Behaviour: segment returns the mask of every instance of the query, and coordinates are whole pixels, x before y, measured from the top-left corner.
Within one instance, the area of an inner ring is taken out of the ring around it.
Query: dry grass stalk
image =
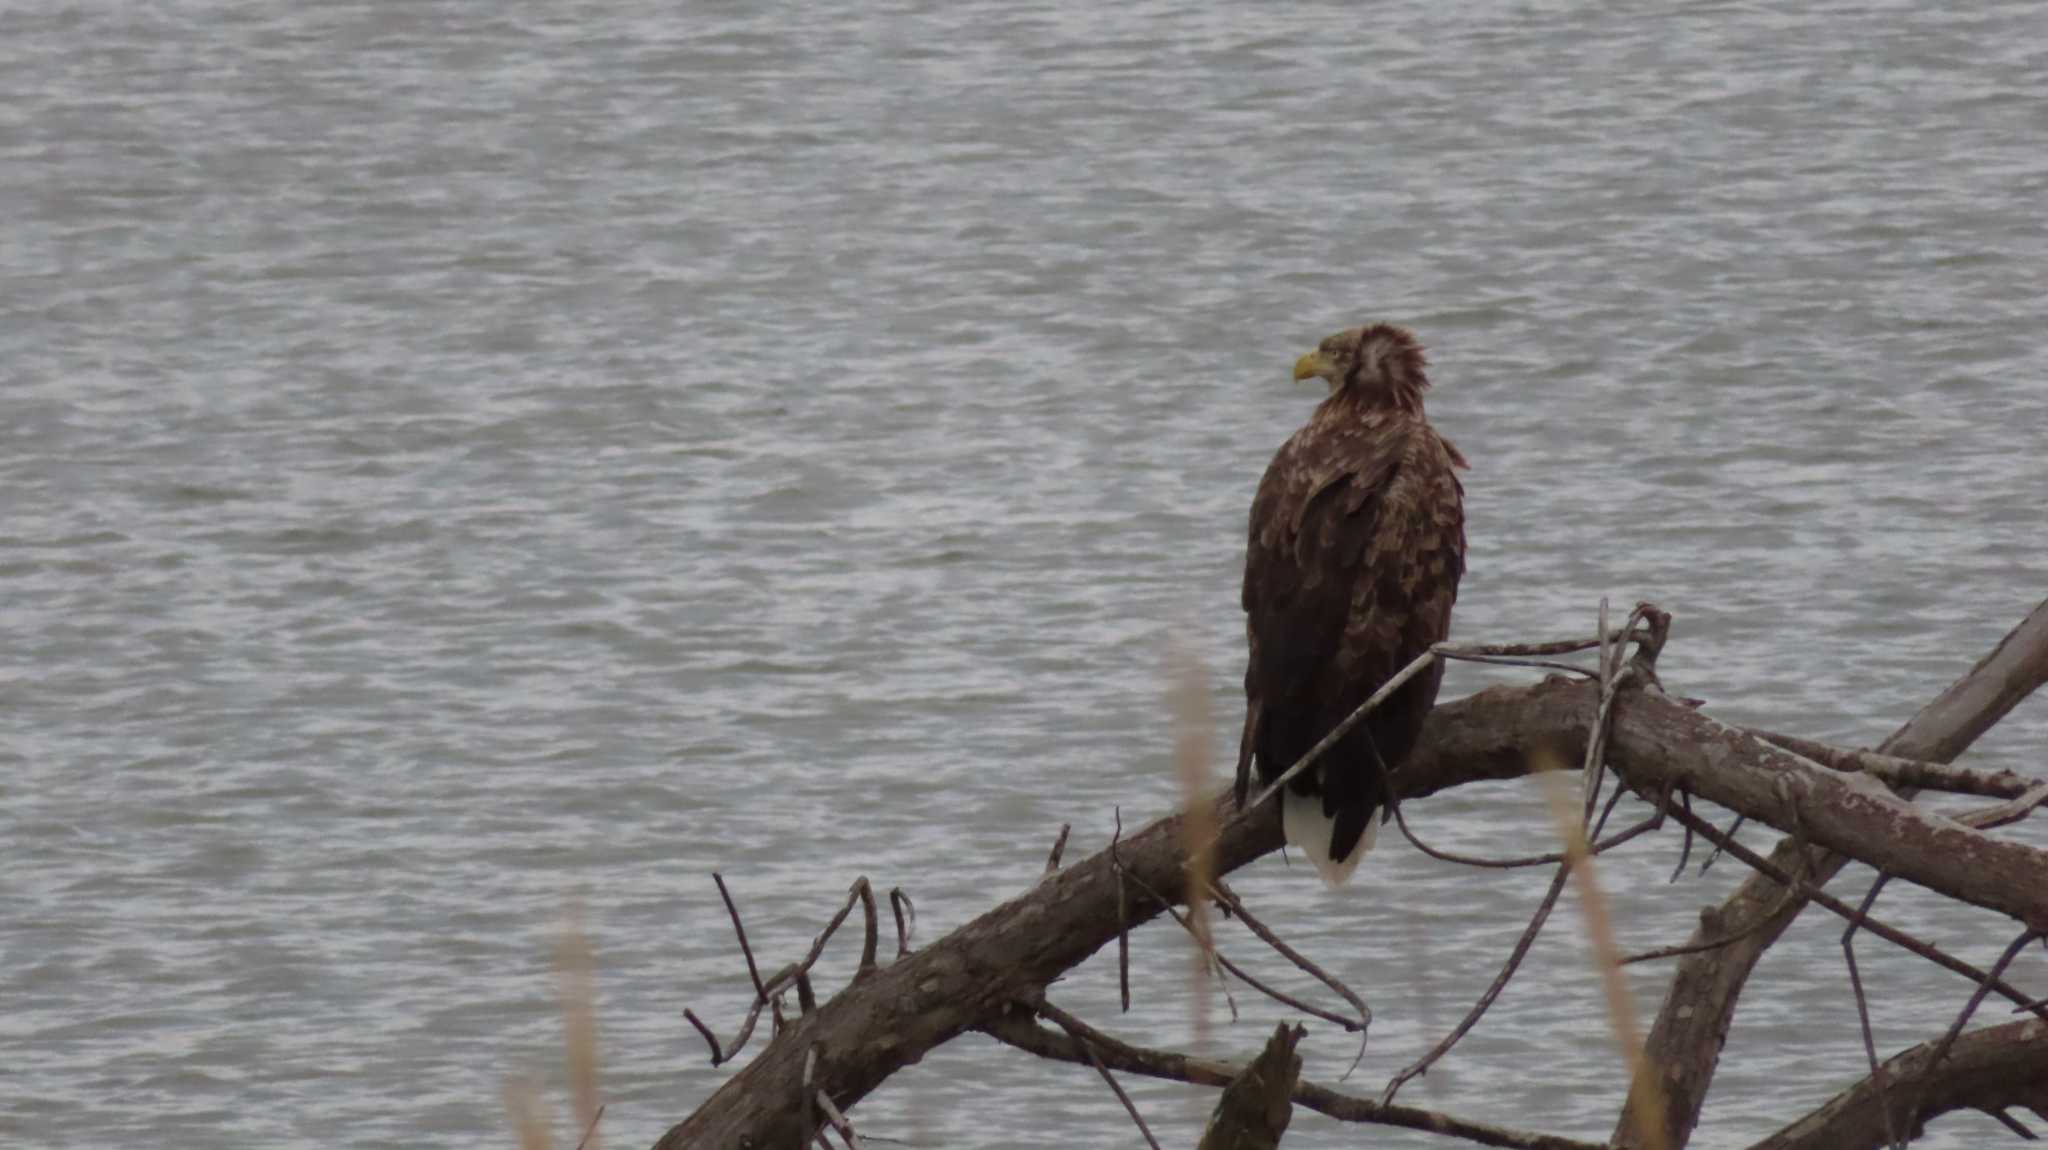
[[[521,1150],[552,1150],[551,1120],[544,1100],[532,1079],[523,1075],[515,1075],[507,1079],[504,1095],[511,1122],[518,1135]]]
[[[574,909],[557,944],[555,958],[564,1024],[565,1064],[577,1128],[588,1132],[581,1145],[598,1150],[600,1141],[594,1126],[601,1109],[598,1081],[598,1062],[593,979],[594,958],[589,940],[582,928],[580,910]]]
[[[1616,941],[1607,901],[1598,879],[1585,834],[1582,813],[1574,799],[1561,761],[1551,752],[1537,752],[1530,755],[1531,774],[1540,776],[1564,845],[1569,872],[1577,888],[1595,964],[1605,990],[1609,1018],[1616,1041],[1625,1058],[1631,1080],[1646,1087],[1632,1096],[1639,1129],[1645,1132],[1644,1150],[1665,1150],[1662,1095],[1656,1076],[1645,1072],[1645,1051],[1633,1001],[1621,968],[1622,953]]]
[[[1209,748],[1213,727],[1204,666],[1182,645],[1176,644],[1172,655],[1170,705],[1174,717],[1175,767],[1183,795],[1182,848],[1187,858],[1185,893],[1189,929],[1197,943],[1191,974],[1195,997],[1194,1036],[1198,1045],[1207,1041],[1212,1000],[1212,968],[1216,962],[1207,894],[1214,871],[1211,847],[1221,832],[1215,817]]]

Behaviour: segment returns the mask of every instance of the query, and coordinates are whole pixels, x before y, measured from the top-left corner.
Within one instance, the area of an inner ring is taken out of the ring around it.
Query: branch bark
[[[1824,769],[1652,691],[1626,692],[1616,703],[1611,755],[1616,766],[1639,792],[1655,796],[1673,785],[1852,859],[1964,901],[2008,914],[2029,926],[2048,931],[2048,884],[2039,881],[2048,871],[2048,851],[1991,836],[1955,820],[1916,807],[1870,779]]]
[[[1281,1022],[1261,1053],[1227,1084],[1210,1123],[1198,1146],[1198,1150],[1276,1150],[1292,1118],[1292,1096],[1299,1078],[1301,1059],[1294,1049],[1306,1030]]]
[[[1688,956],[1680,965],[1646,1046],[1649,1067],[1662,1078],[1665,1146],[1684,1147],[1696,1125],[1740,994],[1757,962],[1804,906],[1804,900],[1785,901],[1777,883],[1755,874],[1717,907],[1702,912],[1702,923],[1688,945],[1741,933],[1732,944]],[[1965,675],[1925,707],[1878,749],[1887,756],[1947,764],[2048,678],[2048,601],[2043,602]],[[1795,836],[1779,843],[1769,859],[1784,872],[1809,874],[1821,886],[1845,865],[1844,857],[1804,845]],[[1649,1087],[1634,1082],[1613,1139],[1619,1146],[1640,1147],[1648,1141],[1633,1117],[1638,1094]]]
[[[1812,1113],[1757,1144],[1750,1150],[1860,1150],[1884,1146],[1887,1139],[1886,1101],[1891,1107],[1890,1123],[1906,1138],[1917,1137],[1931,1118],[1964,1107],[1996,1114],[2016,1105],[2048,1118],[2048,1023],[2031,1019],[1968,1032],[1956,1040],[1943,1058],[1935,1060],[1939,1039],[1915,1046],[1885,1062],[1883,1088],[1868,1076]]]

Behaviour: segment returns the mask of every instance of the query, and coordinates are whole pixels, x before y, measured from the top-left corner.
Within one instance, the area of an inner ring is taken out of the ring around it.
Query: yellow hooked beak
[[[1303,355],[1297,360],[1293,370],[1293,380],[1300,381],[1318,377],[1329,377],[1335,365],[1319,350]]]

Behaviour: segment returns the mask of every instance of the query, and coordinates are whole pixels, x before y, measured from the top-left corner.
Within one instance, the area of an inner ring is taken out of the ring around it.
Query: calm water
[[[1851,742],[1880,739],[2042,598],[2048,474],[2048,22],[2034,3],[1697,5],[1634,9],[1456,4],[1191,14],[1176,5],[403,4],[172,3],[0,9],[0,1140],[25,1146],[509,1145],[500,1084],[534,1072],[563,1100],[549,939],[577,901],[598,949],[609,1144],[645,1145],[719,1083],[681,1009],[735,1025],[746,982],[707,871],[730,877],[767,963],[796,956],[858,873],[914,894],[928,940],[1032,879],[1060,822],[1084,849],[1172,804],[1164,667],[1178,643],[1213,683],[1218,757],[1235,745],[1243,517],[1260,469],[1313,401],[1286,369],[1318,337],[1371,315],[1416,326],[1435,356],[1434,418],[1468,453],[1471,560],[1455,634],[1493,641],[1586,632],[1599,596],[1657,598],[1679,614],[1667,677],[1729,718]],[[1379,1019],[1356,1085],[1370,1093],[1450,1025],[1491,976],[1546,878],[1451,869],[1386,839],[1355,888],[1337,897],[1271,859],[1240,883],[1270,919],[1371,997]],[[1523,1126],[1604,1137],[1622,1091],[1570,907],[1490,1019],[1406,1100]],[[1770,957],[1736,1022],[1700,1145],[1741,1146],[1857,1078],[1862,1054],[1831,923],[1812,918]],[[1093,1076],[965,1039],[896,1079],[855,1116],[913,1146],[1131,1145],[1137,1136]],[[1055,988],[1065,1005],[1141,1041],[1192,1042],[1182,940],[1139,935],[1137,1009],[1116,1017],[1112,968],[1093,962]],[[1606,869],[1628,945],[1677,941],[1733,868],[1667,887],[1675,839],[1628,849]],[[1443,796],[1415,812],[1444,845],[1511,851],[1547,841],[1537,797],[1509,786]],[[1871,945],[1884,1048],[1937,1033],[1969,986]],[[2007,940],[2001,925],[1888,894],[1890,913],[1984,961]],[[2037,700],[1985,740],[1978,762],[2037,769],[2048,713]],[[1193,1144],[1209,1094],[1132,1084],[1168,1144]],[[1238,1057],[1281,1015],[1244,994],[1208,1049]],[[1302,1115],[1289,1145],[1355,1146],[1360,1133]],[[1318,1027],[1307,1069],[1334,1079],[1352,1047]],[[1934,1143],[1962,1147],[1996,1128],[1963,1116]],[[1664,972],[1638,968],[1647,1013]],[[1442,1144],[1374,1131],[1375,1146]]]

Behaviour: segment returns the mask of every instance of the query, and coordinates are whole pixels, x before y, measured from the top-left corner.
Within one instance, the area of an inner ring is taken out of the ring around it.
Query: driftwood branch
[[[1663,695],[1639,641],[1638,659],[1608,684],[1555,678],[1527,687],[1498,687],[1435,708],[1398,781],[1404,801],[1473,781],[1521,776],[1534,760],[1580,762],[1606,708],[1606,759],[1634,791],[1658,801],[1689,792],[1923,886],[2012,915],[2034,931],[2048,926],[2048,854],[1915,809],[1861,775],[1830,770]],[[943,938],[886,966],[876,962],[873,895],[858,884],[832,926],[862,902],[868,924],[860,972],[850,986],[789,1022],[764,1050],[662,1139],[658,1147],[803,1145],[818,1092],[844,1111],[896,1072],[964,1031],[995,1026],[1014,1003],[1038,1001],[1050,981],[1189,893],[1184,820],[1175,815],[1118,836],[1113,846],[1058,870]],[[1925,762],[1951,757],[2048,673],[2048,604],[1881,753]],[[1281,845],[1275,805],[1239,812],[1221,796],[1204,815],[1218,829],[1207,847],[1211,876],[1225,876]],[[1679,1147],[1690,1130],[1711,1069],[1711,1051],[1704,1072],[1667,1082]],[[1777,931],[1764,928],[1687,962],[1759,950]],[[1811,865],[1780,865],[1777,873],[1822,883],[1826,853],[1801,846]],[[1351,1099],[1347,1114],[1393,1115],[1397,1109]],[[1784,899],[1778,883],[1761,878],[1763,908]],[[1733,914],[1708,939],[1745,927],[1752,919]],[[799,994],[809,988],[801,973],[823,948],[827,929],[795,977]],[[1580,1146],[1569,1139],[1486,1144]],[[780,974],[763,982],[770,997],[788,988]],[[1117,1067],[1107,1048],[1096,1046],[1105,1064]],[[1148,887],[1158,898],[1129,897]]]
[[[1882,1075],[1867,1077],[1805,1117],[1755,1145],[1751,1150],[1861,1150],[1886,1145],[1888,1122],[1907,1138],[1918,1136],[1930,1119],[1957,1109],[1974,1109],[1997,1115],[2009,1108],[2025,1108],[2048,1120],[2048,1022],[2030,1019],[1969,1032],[1956,1039],[1944,1056],[1937,1057],[1939,1040],[1920,1044],[1886,1061]]]
[[[1784,902],[1777,882],[1754,875],[1708,914],[1691,941],[1698,944],[1733,933],[1740,936],[1723,945],[1693,953],[1681,962],[1646,1046],[1665,1100],[1665,1145],[1684,1147],[1697,1123],[1739,995],[1756,963],[1803,908],[1802,901]],[[1939,764],[1950,762],[2048,678],[2048,602],[2043,602],[1967,673],[1878,748],[1880,755]],[[1844,857],[1788,840],[1774,850],[1769,858],[1782,871],[1811,875],[1813,885],[1823,884],[1845,864]],[[1645,1133],[1634,1127],[1634,1096],[1646,1087],[1635,1083],[1613,1138],[1624,1147],[1645,1145]]]
[[[1480,1145],[1522,1150],[1604,1150],[1603,1144],[1500,1127],[1414,1107],[1388,1105],[1304,1081],[1297,1081],[1291,1096],[1294,1103],[1341,1121],[1393,1126],[1444,1135]],[[1241,1065],[1198,1058],[1176,1051],[1163,1051],[1131,1045],[1084,1024],[1080,1028],[1094,1053],[1109,1067],[1127,1073],[1205,1086],[1224,1087],[1244,1072]],[[1046,1058],[1086,1066],[1091,1065],[1068,1034],[1038,1025],[1022,1010],[990,1020],[981,1029],[1001,1042]]]
[[[1899,757],[1866,750],[1842,748],[1814,740],[1752,728],[1751,733],[1768,742],[1834,770],[1867,774],[1898,790],[1927,790],[2005,798],[2019,798],[2038,784],[2040,780],[2009,770],[1990,771]]]
[[[1158,914],[1158,901],[1126,898],[1119,873],[1127,873],[1175,903],[1186,900],[1181,816],[1170,816],[1119,838],[1113,847],[1066,866],[931,945],[862,975],[853,986],[792,1021],[768,1047],[658,1142],[664,1150],[701,1146],[791,1146],[804,1136],[804,1051],[816,1049],[814,1080],[842,1109],[851,1106],[895,1072],[1016,1001],[1029,1001],[1053,979],[1125,932]],[[1570,686],[1553,683],[1531,688],[1500,687],[1436,708],[1427,722],[1422,745],[1403,768],[1403,796],[1413,799],[1473,781],[1516,777],[1526,772],[1524,746],[1531,738],[1562,742],[1577,760],[1593,705],[1577,707],[1559,694]],[[1212,823],[1221,829],[1209,847],[1213,875],[1225,876],[1282,844],[1276,804],[1240,814],[1219,795]],[[772,996],[779,978],[766,979]]]
[[[895,1072],[1015,1001],[1029,1001],[1057,976],[1117,936],[1120,924],[1116,868],[1107,849],[1058,871],[940,940],[873,972],[799,1019],[658,1143],[660,1147],[801,1146],[803,1106],[798,1106],[805,1050],[817,1050],[814,1080],[842,1109],[851,1106]],[[1177,816],[1157,821],[1119,842],[1117,862],[1169,899],[1183,898]],[[1267,808],[1263,817],[1227,824],[1212,849],[1217,873],[1227,873],[1279,846],[1278,808]],[[1158,912],[1152,900],[1133,900],[1122,917],[1137,926]]]

